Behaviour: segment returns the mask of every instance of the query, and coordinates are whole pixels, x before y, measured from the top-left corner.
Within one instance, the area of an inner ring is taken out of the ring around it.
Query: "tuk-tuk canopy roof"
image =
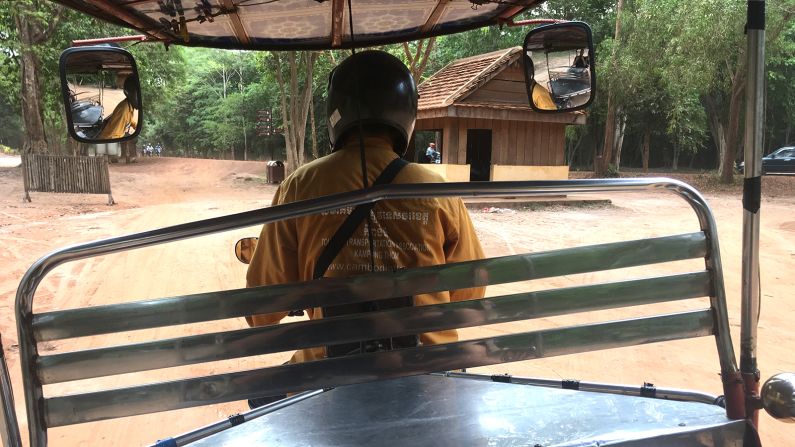
[[[433,36],[453,33],[506,22],[529,7],[544,0],[497,1],[493,0],[352,0],[353,40],[350,34],[349,6],[346,0],[53,0],[106,21],[137,30],[153,39],[184,45],[234,49],[294,50],[362,47],[407,41]]]

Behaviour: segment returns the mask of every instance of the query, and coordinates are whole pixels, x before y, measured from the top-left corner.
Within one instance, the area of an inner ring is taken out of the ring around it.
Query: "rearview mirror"
[[[591,29],[587,24],[580,22],[567,22],[544,26],[531,30],[526,36],[523,47],[525,78],[529,102],[532,108],[537,112],[555,113],[575,111],[589,106],[594,99],[595,87],[594,54]]]
[[[106,143],[124,141],[134,138],[140,133],[142,120],[141,93],[136,64],[131,54],[122,48],[109,47],[80,47],[67,49],[61,55],[59,64],[62,90],[70,136],[78,141],[86,143]]]
[[[258,237],[250,237],[238,240],[235,246],[235,254],[237,258],[240,262],[245,264],[249,264],[253,256],[256,247],[258,242]]]

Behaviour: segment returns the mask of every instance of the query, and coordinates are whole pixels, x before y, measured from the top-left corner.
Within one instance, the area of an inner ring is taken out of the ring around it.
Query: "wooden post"
[[[103,156],[101,164],[101,170],[103,182],[108,194],[108,205],[110,206],[115,204],[114,200],[111,193],[111,188],[109,178],[109,165],[107,156]]]
[[[22,160],[23,182],[24,193],[23,202],[31,202],[31,199],[29,195],[29,190],[28,167],[28,155],[24,152],[21,157]]]

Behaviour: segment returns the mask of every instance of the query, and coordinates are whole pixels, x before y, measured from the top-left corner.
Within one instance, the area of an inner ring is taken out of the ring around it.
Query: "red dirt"
[[[267,206],[276,187],[263,183],[264,163],[145,157],[132,165],[111,165],[112,189],[117,205],[107,207],[104,195],[64,195],[32,193],[33,203],[22,203],[22,185],[19,168],[0,168],[0,330],[11,370],[19,419],[25,420],[13,308],[15,290],[26,269],[40,256],[63,246]],[[241,287],[246,269],[233,258],[232,245],[239,237],[256,235],[258,227],[65,264],[51,272],[37,290],[35,312]],[[613,206],[553,207],[506,213],[473,212],[473,219],[488,255],[528,252],[698,230],[698,225],[687,204],[666,193],[612,195]],[[633,384],[651,382],[660,387],[688,388],[720,395],[717,357],[711,337],[508,364],[483,370],[529,376]],[[761,253],[763,305],[759,330],[759,356],[763,379],[777,372],[795,371],[792,349],[795,332],[789,318],[795,307],[790,299],[795,286],[792,270],[795,263],[795,178],[765,179],[762,219]],[[142,445],[173,436],[246,409],[244,402],[226,404],[53,429],[49,431],[52,445],[89,445],[101,440],[114,445]],[[739,189],[707,189],[707,197],[717,218],[735,348],[739,347],[739,304],[742,207]],[[241,319],[166,330],[132,332],[112,337],[97,337],[43,344],[39,348],[48,353],[83,347],[245,327]],[[289,353],[258,358],[127,375],[112,379],[116,385],[138,380],[153,381],[250,368],[283,362]],[[543,319],[462,331],[465,338],[481,337],[518,329],[528,330],[602,318],[619,319],[647,313],[648,309],[630,308],[612,311]],[[795,428],[762,416],[761,431],[765,445],[785,445],[795,437]],[[111,382],[105,378],[45,387],[45,395],[104,388]],[[533,288],[570,285],[612,277],[604,273],[555,278],[529,285]],[[660,312],[673,312],[703,306],[703,302],[667,303],[654,308]],[[514,285],[489,288],[490,296],[516,290]],[[631,270],[643,274],[651,269]]]

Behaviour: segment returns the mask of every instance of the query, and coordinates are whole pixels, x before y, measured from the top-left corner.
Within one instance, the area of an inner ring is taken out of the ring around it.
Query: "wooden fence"
[[[29,191],[40,192],[71,193],[108,194],[108,205],[113,205],[114,201],[112,197],[109,177],[108,160],[106,156],[78,156],[56,155],[22,154],[22,163],[25,195],[24,200],[31,202]]]

